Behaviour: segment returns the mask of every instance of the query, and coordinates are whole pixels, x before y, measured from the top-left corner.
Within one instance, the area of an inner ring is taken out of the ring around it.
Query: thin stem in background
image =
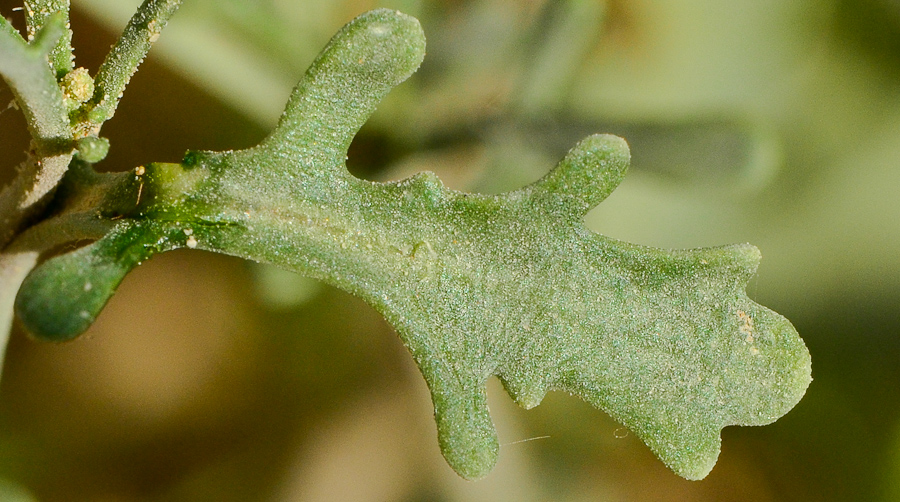
[[[17,253],[0,253],[0,373],[2,373],[2,365],[5,358],[5,352],[12,327],[14,315],[14,303],[17,291],[27,275],[36,265],[40,254],[35,251],[25,251]]]
[[[515,103],[521,111],[532,116],[541,116],[551,110],[557,110],[562,107],[577,73],[592,46],[599,38],[606,13],[604,3],[593,0],[566,0],[547,4],[537,26],[533,27],[529,43],[534,49],[529,51]]]

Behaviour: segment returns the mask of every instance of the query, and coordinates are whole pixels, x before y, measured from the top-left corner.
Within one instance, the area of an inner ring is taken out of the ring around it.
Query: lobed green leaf
[[[189,152],[181,164],[152,164],[113,179],[73,169],[66,188],[79,208],[89,208],[93,183],[113,187],[97,207],[114,230],[94,244],[46,261],[25,280],[15,306],[22,321],[37,337],[66,340],[87,327],[128,271],[154,253],[181,247],[204,249],[271,263],[327,282],[362,297],[390,321],[413,356],[431,389],[441,449],[450,466],[468,480],[485,476],[496,462],[499,446],[486,401],[485,382],[496,374],[515,401],[527,408],[536,406],[550,389],[577,394],[631,428],[674,472],[691,479],[704,478],[717,460],[723,426],[768,424],[794,407],[810,381],[810,359],[802,341],[788,320],[748,299],[744,290],[761,257],[750,244],[677,252],[627,244],[588,231],[582,221],[585,212],[608,196],[624,176],[631,156],[625,141],[600,134],[583,140],[543,179],[516,191],[490,196],[449,191],[432,172],[392,183],[375,183],[351,177],[344,163],[350,141],[384,95],[416,70],[424,54],[424,37],[415,18],[382,9],[356,18],[335,36],[298,85],[276,130],[256,148],[235,152]]]

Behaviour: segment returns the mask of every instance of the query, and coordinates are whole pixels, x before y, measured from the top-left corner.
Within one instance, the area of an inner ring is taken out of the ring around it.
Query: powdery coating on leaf
[[[628,426],[675,472],[690,479],[704,478],[716,461],[723,426],[767,424],[787,412],[802,396],[810,380],[810,358],[802,341],[786,319],[748,299],[744,290],[760,259],[758,250],[749,244],[688,251],[661,250],[618,242],[584,228],[583,214],[610,194],[626,173],[629,149],[622,139],[601,134],[584,139],[543,179],[519,190],[494,196],[449,191],[432,172],[394,183],[375,183],[352,178],[344,164],[348,144],[384,94],[414,71],[424,54],[424,38],[415,19],[381,9],[358,17],[335,36],[298,86],[277,129],[258,147],[237,153],[190,152],[182,164],[149,164],[139,178],[123,176],[116,197],[103,207],[104,215],[121,223],[99,248],[121,250],[105,256],[127,269],[140,257],[176,247],[197,247],[271,263],[317,278],[360,296],[386,316],[409,349],[431,389],[441,449],[449,464],[464,477],[475,480],[490,472],[500,449],[486,403],[485,383],[493,374],[500,377],[511,396],[524,407],[535,407],[550,389],[575,393]],[[49,281],[66,262],[66,254],[39,267],[35,284],[22,290],[19,304],[28,304],[41,281]],[[78,316],[81,310],[71,304],[54,315]],[[93,291],[102,289],[103,277],[90,277]],[[82,291],[86,276],[75,274]]]

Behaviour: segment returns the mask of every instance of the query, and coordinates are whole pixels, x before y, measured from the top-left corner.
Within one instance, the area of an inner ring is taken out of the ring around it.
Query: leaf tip
[[[331,40],[312,64],[296,87],[276,128],[261,146],[265,149],[283,149],[286,144],[297,150],[311,144],[318,151],[328,151],[337,164],[342,163],[353,136],[374,111],[377,104],[390,90],[410,77],[418,68],[425,56],[425,35],[417,19],[394,10],[377,9],[362,14],[344,26]]]
[[[443,456],[454,471],[467,480],[478,480],[488,475],[496,463],[499,455],[499,441],[488,410],[485,390],[483,384],[477,389],[457,389],[449,393],[432,388],[432,395],[435,406],[435,418],[437,426],[439,443]]]
[[[118,285],[130,269],[121,267],[117,263],[97,260],[92,254],[94,244],[74,252],[49,260],[32,271],[23,282],[15,302],[15,312],[27,332],[34,338],[45,341],[60,342],[72,340],[88,329],[115,291]]]
[[[619,137],[607,134],[595,134],[584,139],[571,149],[553,170],[532,186],[535,189],[566,197],[568,205],[582,215],[601,202],[612,193],[623,179],[630,164],[630,152],[627,142]]]
[[[360,16],[354,23],[358,23],[363,31],[360,35],[371,48],[371,61],[390,71],[394,77],[390,85],[396,85],[404,81],[417,70],[425,56],[425,37],[424,32],[419,22],[416,18],[395,10],[385,9],[376,9]]]

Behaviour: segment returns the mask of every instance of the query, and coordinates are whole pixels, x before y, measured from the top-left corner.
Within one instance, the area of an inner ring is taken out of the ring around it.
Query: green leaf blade
[[[296,185],[280,195],[267,188],[266,201],[228,185],[208,185],[210,193],[198,199],[225,201],[236,210],[230,225],[205,227],[200,247],[272,263],[328,282],[365,299],[392,323],[418,364],[432,392],[440,444],[447,462],[466,479],[485,477],[497,459],[498,443],[487,409],[485,386],[488,377],[499,375],[513,398],[526,408],[537,405],[549,389],[575,393],[633,429],[667,465],[685,478],[702,479],[718,457],[722,427],[766,424],[787,412],[802,396],[809,382],[809,355],[795,330],[785,319],[747,299],[744,290],[760,259],[759,250],[749,245],[673,252],[623,243],[589,232],[580,220],[590,203],[605,197],[623,177],[629,157],[625,142],[601,135],[580,143],[547,177],[518,191],[494,196],[459,193],[445,188],[433,174],[422,173],[404,181],[382,184],[352,179],[335,172],[320,185]],[[273,162],[239,153],[215,158],[218,172],[248,172],[250,162]]]
[[[277,265],[322,280],[361,297],[387,318],[409,349],[431,390],[441,449],[450,466],[467,479],[483,478],[493,467],[500,448],[487,406],[485,383],[498,375],[513,399],[526,408],[538,405],[548,390],[573,392],[628,426],[675,472],[692,480],[706,476],[719,454],[721,428],[731,425],[761,425],[777,419],[797,403],[811,380],[809,353],[789,321],[750,300],[744,291],[760,260],[760,251],[748,244],[677,252],[632,245],[592,233],[583,225],[583,215],[612,192],[627,171],[631,152],[623,139],[598,134],[582,141],[544,178],[519,190],[492,196],[449,191],[432,172],[385,184],[352,178],[344,164],[350,140],[384,94],[418,67],[425,42],[416,20],[392,11],[380,10],[359,17],[338,33],[298,86],[277,129],[260,146],[242,152],[190,152],[182,165],[154,164],[121,178],[119,189],[128,208],[112,205],[105,217],[121,219],[114,232],[96,244],[97,272],[61,270],[50,277],[68,274],[73,295],[84,285],[84,274],[99,273],[110,294],[125,272],[150,253],[185,246],[219,252]],[[20,315],[38,317],[43,306],[24,300]],[[38,288],[27,285],[22,290],[52,296],[54,283]],[[58,313],[76,318],[81,311],[72,301]],[[66,255],[49,261],[34,272],[38,284],[44,267],[64,262]],[[103,306],[95,300],[88,313]]]
[[[32,271],[25,279],[16,298],[15,307],[16,314],[29,334],[40,340],[59,342],[71,340],[86,331],[115,292],[127,273],[157,252],[167,251],[183,245],[183,237],[176,225],[164,223],[137,223],[126,220],[99,240],[76,250],[47,260]]]

